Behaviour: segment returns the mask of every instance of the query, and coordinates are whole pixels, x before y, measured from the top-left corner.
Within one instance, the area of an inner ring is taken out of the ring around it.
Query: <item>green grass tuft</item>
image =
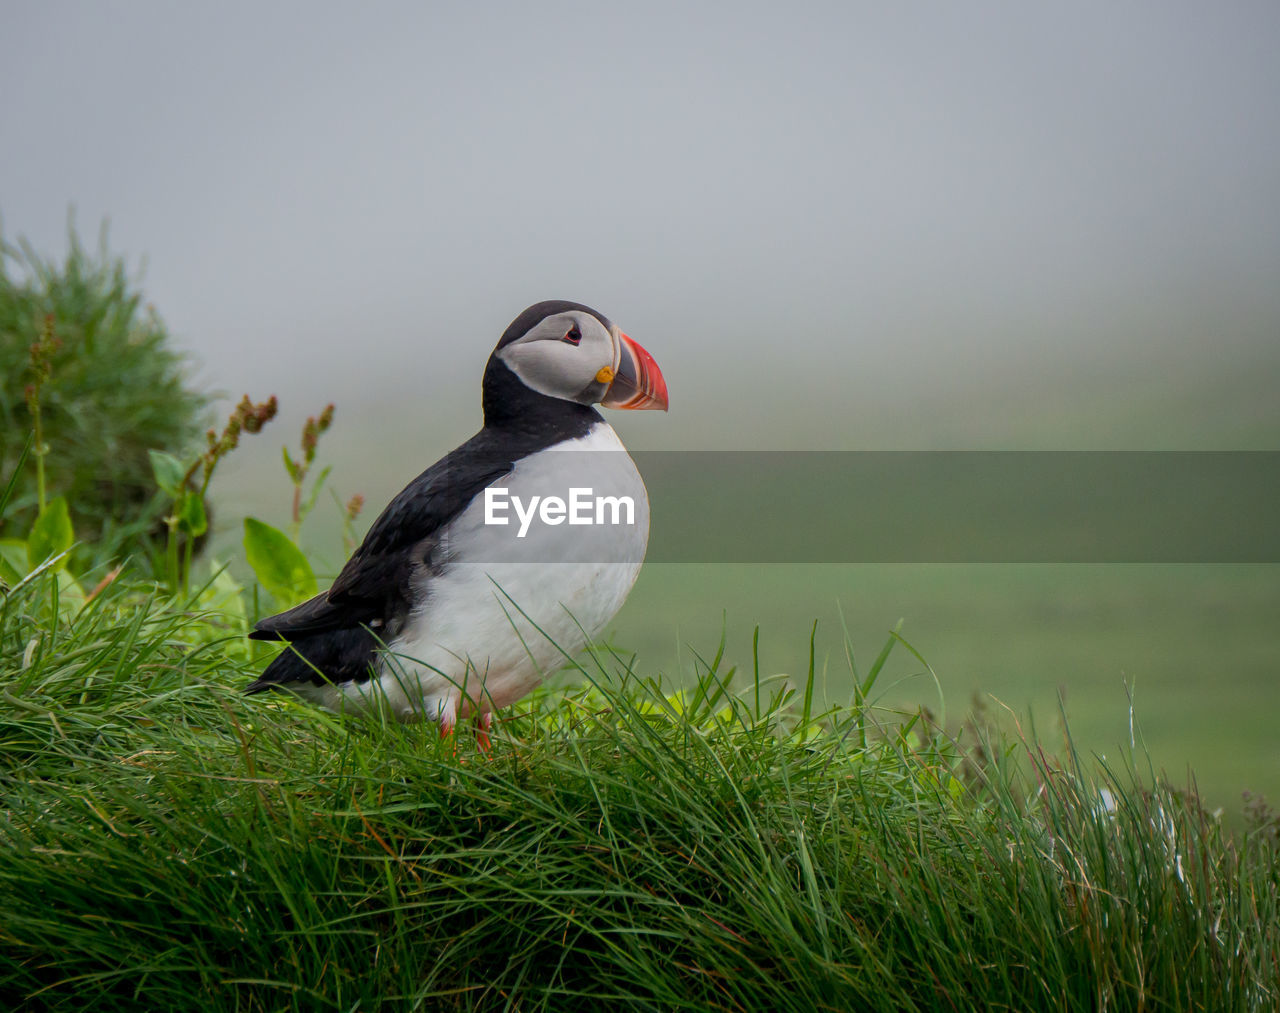
[[[50,624],[52,580],[13,590],[0,606],[0,767],[4,796],[0,849],[0,999],[7,1008],[299,1010],[407,1009],[868,1010],[937,1009],[1273,1009],[1280,1000],[1280,873],[1273,825],[1232,838],[1190,796],[1127,766],[1108,770],[1071,754],[1052,760],[1035,742],[966,731],[956,741],[926,723],[855,706],[812,715],[813,663],[799,654],[810,676],[794,686],[724,671],[717,651],[694,686],[672,693],[615,652],[594,651],[581,687],[540,692],[495,724],[493,754],[481,756],[465,726],[453,743],[428,726],[345,720],[282,698],[245,698],[237,691],[256,671],[235,622],[178,608],[116,582],[69,623]],[[886,654],[857,683],[864,699]]]
[[[79,563],[104,562],[132,553],[144,558],[164,540],[159,523],[164,503],[157,499],[149,452],[157,448],[185,454],[202,434],[212,398],[190,387],[191,362],[177,350],[156,311],[146,304],[123,259],[109,253],[105,225],[96,253],[86,250],[73,226],[68,227],[68,252],[61,262],[43,257],[23,240],[10,244],[0,234],[0,476],[16,476],[12,501],[0,527],[3,537],[25,538],[39,510],[36,471],[16,466],[34,421],[26,388],[36,380],[31,363],[31,345],[51,340],[40,396],[44,447],[31,448],[48,474],[48,496],[64,495],[72,506]]]

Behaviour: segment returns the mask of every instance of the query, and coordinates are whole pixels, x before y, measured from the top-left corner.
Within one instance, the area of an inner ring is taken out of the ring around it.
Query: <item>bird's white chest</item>
[[[473,709],[490,710],[518,700],[575,654],[587,639],[598,636],[624,603],[642,564],[647,544],[649,512],[646,490],[637,469],[611,427],[601,421],[581,439],[567,441],[517,462],[512,472],[476,497],[442,534],[439,570],[419,586],[419,604],[393,648],[394,657],[384,663],[379,685],[401,717],[420,715],[448,721]]]

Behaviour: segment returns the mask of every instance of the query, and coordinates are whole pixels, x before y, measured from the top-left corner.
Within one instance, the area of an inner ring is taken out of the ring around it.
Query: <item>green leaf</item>
[[[331,466],[325,466],[321,471],[315,480],[310,493],[305,502],[300,509],[300,514],[303,519],[314,509],[320,491],[331,471]]]
[[[75,616],[84,606],[86,602],[86,593],[79,583],[64,568],[56,572],[58,612],[60,616],[69,619]]]
[[[282,447],[283,458],[284,464],[292,482],[296,485],[302,481],[303,476],[301,470],[301,466],[291,458],[288,447]]]
[[[74,543],[74,534],[65,497],[59,496],[49,502],[34,522],[27,541],[28,565],[33,569],[49,558],[66,552]],[[58,564],[59,569],[66,565],[65,559]]]
[[[208,526],[207,517],[202,498],[197,492],[188,490],[179,498],[176,505],[175,513],[180,528],[194,537],[199,537],[207,532]]]
[[[17,462],[3,492],[0,496],[0,523],[3,523],[3,514],[14,491],[33,444],[34,434],[29,433],[25,444]]]
[[[0,539],[0,581],[10,586],[16,585],[28,571],[29,567],[26,541],[17,539]]]
[[[160,489],[175,499],[181,495],[186,470],[180,461],[172,455],[161,451],[150,450],[149,455],[154,476]]]
[[[201,592],[199,598],[200,607],[218,615],[217,622],[231,621],[243,627],[246,621],[246,613],[242,587],[235,579],[227,568],[214,559],[210,565],[215,574]]]
[[[285,603],[299,602],[315,595],[319,589],[310,563],[287,535],[278,529],[248,516],[245,520],[245,534],[244,543],[247,559],[262,585],[278,600]]]

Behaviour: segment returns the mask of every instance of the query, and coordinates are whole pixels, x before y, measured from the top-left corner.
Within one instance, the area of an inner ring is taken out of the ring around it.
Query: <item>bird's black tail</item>
[[[247,686],[245,692],[252,694],[275,688],[289,689],[303,683],[316,686],[366,681],[373,677],[379,641],[364,625],[323,631],[293,639],[284,650],[272,660],[260,677]]]

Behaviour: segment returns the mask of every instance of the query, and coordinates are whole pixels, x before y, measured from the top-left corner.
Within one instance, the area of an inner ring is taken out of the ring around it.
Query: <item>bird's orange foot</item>
[[[476,734],[478,746],[482,753],[489,754],[492,748],[491,740],[488,733],[492,722],[492,712],[486,711],[476,717]]]
[[[452,754],[456,757],[457,753],[456,740],[453,735],[456,722],[456,715],[450,710],[442,710],[438,717],[439,735],[441,740],[447,740]]]

